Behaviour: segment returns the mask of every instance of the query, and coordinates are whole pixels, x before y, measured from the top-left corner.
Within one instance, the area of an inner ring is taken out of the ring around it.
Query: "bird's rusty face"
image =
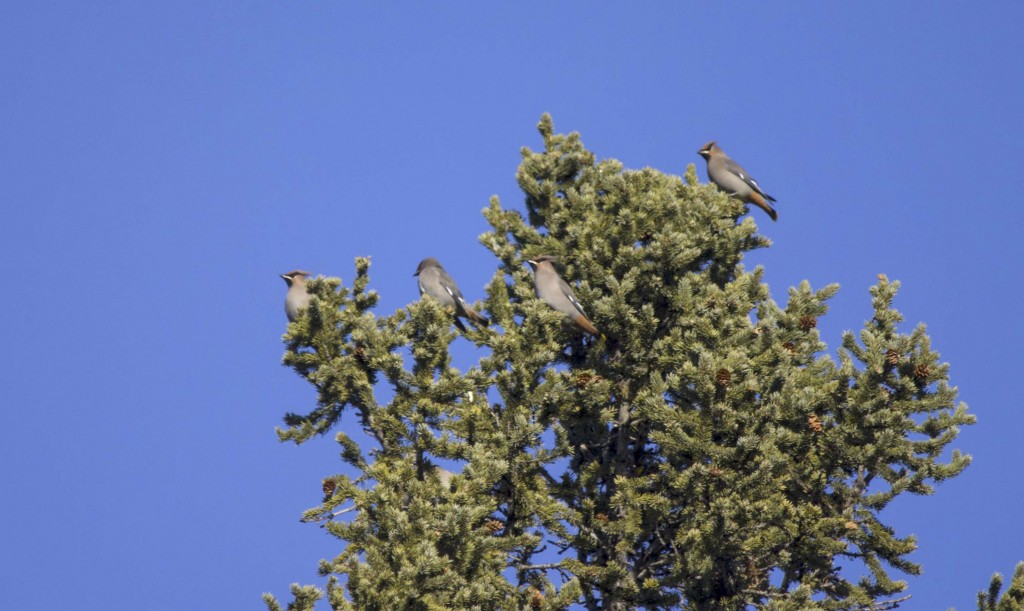
[[[307,278],[312,275],[310,272],[299,270],[294,270],[281,275],[280,277],[284,279],[286,283],[289,287],[293,285],[296,281],[300,284],[304,284]]]
[[[526,261],[535,271],[541,263],[546,263],[553,264],[559,260],[559,256],[549,255],[540,255]]]
[[[717,146],[715,141],[711,141],[706,144],[699,150],[698,149],[698,154],[706,160],[709,159],[712,154],[713,149]]]

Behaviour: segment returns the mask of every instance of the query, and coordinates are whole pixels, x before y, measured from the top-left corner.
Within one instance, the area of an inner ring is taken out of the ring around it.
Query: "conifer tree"
[[[922,324],[905,333],[893,302],[900,284],[881,276],[870,291],[871,317],[860,331],[843,333],[837,359],[830,357],[816,327],[838,286],[790,288],[785,306],[773,302],[760,267],[745,269],[744,253],[770,245],[742,204],[698,180],[692,164],[682,178],[650,169],[626,170],[614,159],[598,161],[575,134],[557,135],[547,114],[539,124],[544,150],[523,150],[517,178],[525,197],[525,216],[493,199],[483,212],[492,229],[479,238],[497,262],[482,305],[494,324],[460,334],[452,327],[452,312],[426,298],[388,315],[374,312],[378,294],[369,289],[369,259],[359,258],[351,289],[336,278],[313,279],[310,311],[287,328],[284,362],[316,388],[319,402],[308,414],[288,414],[279,438],[299,444],[333,431],[343,458],[360,476],[327,475],[321,502],[303,515],[342,541],[339,556],[319,564],[331,609],[633,609],[883,609],[907,586],[899,574],[917,574],[921,568],[907,558],[918,542],[883,522],[883,509],[901,493],[931,494],[934,484],[963,472],[971,458],[949,447],[961,426],[975,422],[957,396]],[[536,297],[526,259],[552,254],[603,338],[586,336]],[[479,350],[478,363],[464,371],[452,367],[449,349],[453,341],[471,341]],[[321,591],[295,586],[292,610],[312,609]],[[349,433],[358,425],[370,435],[373,447],[360,447]],[[459,464],[453,475],[437,466]],[[270,610],[281,607],[267,594]]]
[[[978,611],[1024,611],[1024,561],[1017,564],[1009,588],[1000,596],[1003,583],[1002,574],[995,573],[992,578],[987,592],[978,592],[977,598],[978,602]]]

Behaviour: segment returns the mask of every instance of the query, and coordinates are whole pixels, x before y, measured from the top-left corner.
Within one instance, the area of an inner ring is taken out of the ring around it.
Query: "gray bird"
[[[453,481],[456,474],[439,466],[429,466],[429,470],[433,472],[438,479],[443,491],[450,494]],[[407,492],[401,496],[401,505],[406,507],[410,504],[411,500],[410,494]],[[440,502],[440,498],[436,497],[432,499],[432,503],[436,504]]]
[[[450,492],[453,479],[456,474],[451,471],[435,465],[433,469],[440,482],[442,489]]]
[[[547,255],[543,255],[527,261],[535,272],[535,289],[536,295],[552,308],[564,314],[581,329],[596,337],[602,337],[601,333],[589,320],[570,286],[559,276],[552,263],[557,258]]]
[[[420,294],[429,296],[443,305],[454,309],[456,317],[455,324],[462,332],[468,331],[459,318],[465,318],[477,325],[487,327],[490,321],[474,311],[464,298],[456,283],[435,258],[429,257],[420,262],[414,275],[418,277],[418,285]]]
[[[702,147],[697,153],[707,161],[707,172],[709,180],[731,196],[735,197],[746,203],[751,203],[761,208],[776,222],[778,213],[768,202],[775,202],[775,199],[763,191],[754,179],[738,164],[734,161],[717,145],[715,141],[711,141]]]
[[[311,297],[307,291],[306,285],[308,277],[312,275],[310,272],[299,270],[294,270],[281,275],[287,284],[288,288],[285,301],[285,311],[289,321],[292,322],[298,318],[301,310],[307,308]]]

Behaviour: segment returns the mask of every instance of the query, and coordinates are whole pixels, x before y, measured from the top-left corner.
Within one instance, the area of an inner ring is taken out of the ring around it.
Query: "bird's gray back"
[[[536,281],[536,294],[549,305],[560,312],[573,316],[579,313],[583,313],[576,300],[570,285],[555,272],[551,270],[538,270],[538,277]]]
[[[420,273],[419,278],[419,287],[421,295],[425,294],[433,298],[445,306],[451,307],[455,306],[455,301],[450,293],[446,290],[445,286],[453,287],[454,283],[448,274],[442,269],[435,267],[429,267]]]
[[[730,159],[726,158],[713,159],[708,164],[708,173],[709,179],[729,194],[734,194],[741,197],[747,196],[754,189],[740,176],[745,176],[746,174],[742,167]]]

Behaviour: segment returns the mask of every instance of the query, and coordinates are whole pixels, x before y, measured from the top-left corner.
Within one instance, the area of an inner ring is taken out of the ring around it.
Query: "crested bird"
[[[527,261],[535,271],[535,290],[537,297],[554,309],[564,314],[579,328],[596,337],[602,337],[601,333],[588,318],[569,284],[562,279],[553,266],[553,262],[556,258],[549,255],[542,255]]]
[[[459,318],[466,318],[476,325],[487,327],[490,322],[487,318],[475,312],[463,296],[456,283],[435,258],[429,257],[422,260],[419,264],[414,275],[418,277],[418,285],[420,294],[429,296],[443,305],[454,309],[456,317],[455,324],[463,332],[468,331]]]
[[[715,184],[729,195],[737,198],[746,203],[751,203],[759,207],[767,213],[774,222],[778,219],[777,211],[767,202],[776,202],[774,198],[763,191],[758,184],[743,167],[734,161],[719,147],[714,140],[704,145],[697,153],[707,161],[707,172],[709,180]]]
[[[291,323],[298,318],[301,310],[307,308],[311,297],[307,291],[306,283],[312,273],[300,270],[294,270],[281,275],[280,277],[284,279],[288,287],[285,302],[285,311],[288,319]]]

